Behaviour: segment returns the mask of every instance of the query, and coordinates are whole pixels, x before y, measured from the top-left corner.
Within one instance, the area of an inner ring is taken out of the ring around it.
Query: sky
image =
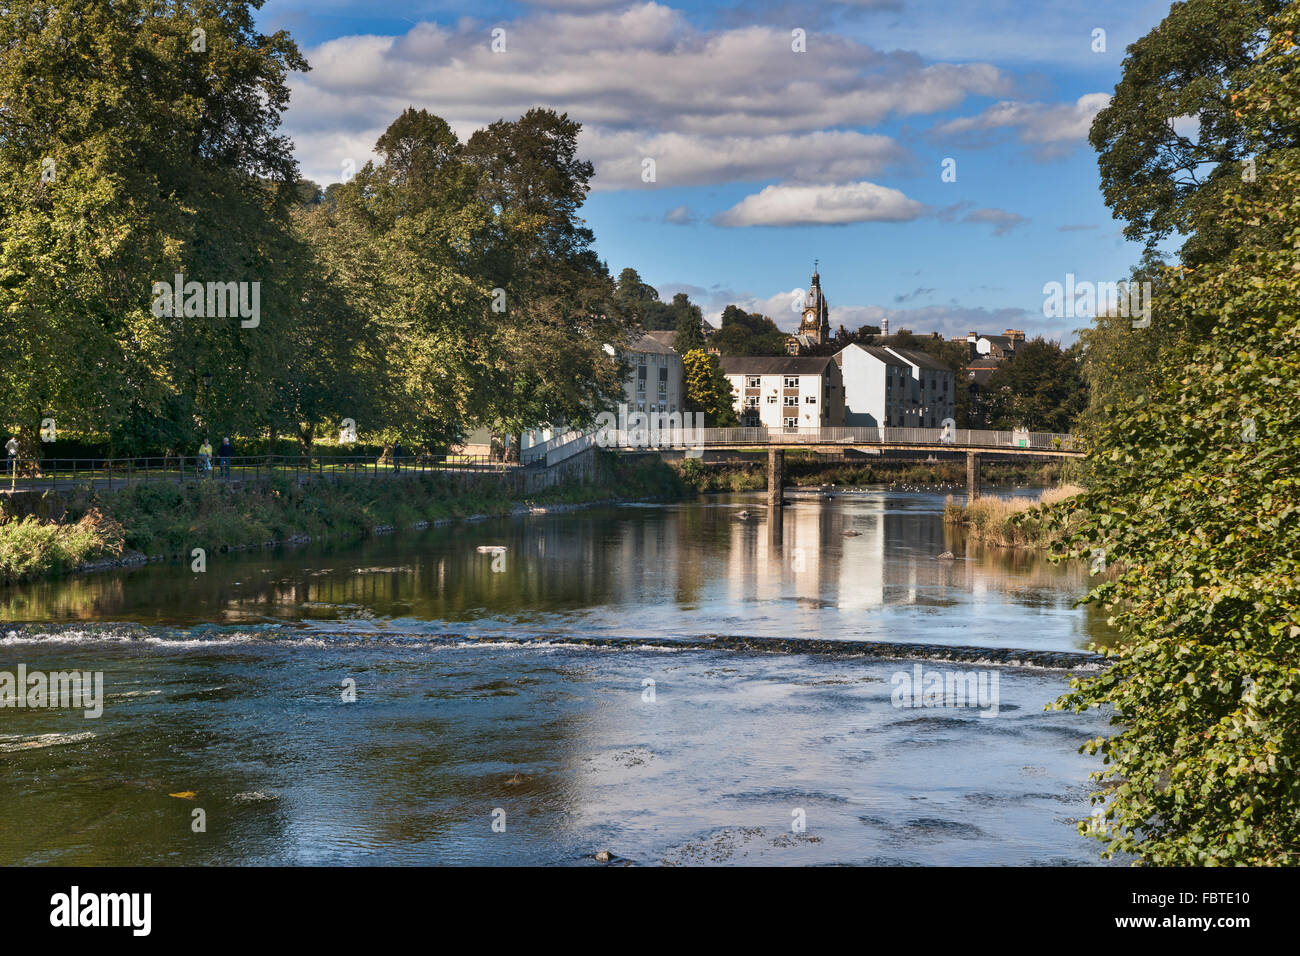
[[[579,152],[596,166],[584,216],[613,275],[630,265],[666,299],[685,290],[713,322],[728,303],[769,315],[786,331],[799,324],[795,308],[817,260],[833,328],[868,324],[950,336],[1018,329],[1068,343],[1087,319],[1044,317],[1045,283],[1123,280],[1140,255],[1102,201],[1095,155],[1086,132],[1121,76],[1125,48],[1164,18],[1169,0],[973,2],[914,0],[651,2],[632,0],[411,0],[267,0],[257,17],[262,31],[289,30],[313,69],[294,75],[284,125],[304,175],[325,186],[370,161],[377,136],[409,105],[446,118],[462,140],[494,120],[516,118],[534,106],[564,111],[583,125]]]

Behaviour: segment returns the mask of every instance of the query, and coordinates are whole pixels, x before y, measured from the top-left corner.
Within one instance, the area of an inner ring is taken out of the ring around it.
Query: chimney
[[[883,317],[881,324],[881,333],[882,337],[887,337],[889,334],[889,328],[888,317]]]
[[[968,343],[975,343],[978,339],[978,332],[972,331],[968,333],[967,339],[966,339]]]

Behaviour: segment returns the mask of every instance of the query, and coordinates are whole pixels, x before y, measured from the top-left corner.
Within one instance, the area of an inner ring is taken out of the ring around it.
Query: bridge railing
[[[522,463],[527,464],[538,462],[545,459],[549,465],[554,462],[551,458],[552,453],[586,437],[589,433],[571,429],[542,442],[521,450],[520,459]],[[570,451],[565,457],[569,457],[577,452]],[[558,458],[554,460],[563,460],[563,458]]]
[[[706,448],[710,446],[817,445],[905,445],[942,447],[949,446],[972,448],[1075,451],[1075,438],[1069,434],[1017,431],[892,427],[799,427],[769,428],[765,427],[656,429],[647,427],[621,430],[608,429],[595,433],[596,445],[614,448]]]

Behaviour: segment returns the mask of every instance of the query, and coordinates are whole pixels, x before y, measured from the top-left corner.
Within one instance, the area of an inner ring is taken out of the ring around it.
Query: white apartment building
[[[835,427],[844,425],[844,387],[839,365],[830,357],[721,356],[720,361],[722,371],[732,388],[737,414],[743,427],[791,428]]]
[[[951,369],[928,354],[916,351],[851,344],[833,357],[841,371],[845,398],[844,424],[851,427],[941,427],[944,419],[954,417],[955,379]]]
[[[629,411],[670,413],[682,412],[684,403],[684,370],[681,356],[671,347],[647,334],[632,340],[624,356],[631,366],[631,373],[625,385],[626,399]]]

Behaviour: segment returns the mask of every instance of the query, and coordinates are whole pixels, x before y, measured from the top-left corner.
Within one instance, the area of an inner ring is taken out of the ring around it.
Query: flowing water
[[[1085,565],[1052,565],[1036,554],[972,550],[942,522],[942,495],[865,490],[828,497],[792,492],[778,532],[757,495],[720,496],[683,504],[623,506],[454,525],[351,545],[208,554],[204,573],[180,561],[0,590],[0,673],[102,672],[102,716],[74,708],[0,708],[0,864],[268,864],[589,863],[603,849],[618,863],[1095,864],[1096,844],[1076,834],[1074,821],[1088,817],[1091,759],[1076,753],[1082,740],[1107,732],[1104,715],[1043,712],[1066,687],[1064,669],[1008,665],[1018,651],[1075,652],[1110,639],[1101,617],[1074,604],[1088,586]],[[971,694],[924,707],[921,690],[935,674]],[[861,641],[915,645],[906,655],[836,653]],[[740,647],[711,635],[839,642]]]

